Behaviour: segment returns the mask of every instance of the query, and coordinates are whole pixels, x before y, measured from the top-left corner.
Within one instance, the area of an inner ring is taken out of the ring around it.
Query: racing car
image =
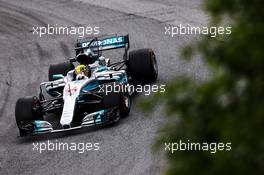
[[[155,54],[152,49],[141,49],[129,51],[129,35],[113,35],[107,36],[91,38],[84,40],[77,40],[75,49],[76,53],[75,57],[70,59],[66,62],[50,65],[48,76],[49,81],[40,83],[39,96],[29,96],[17,99],[15,110],[16,122],[19,130],[20,136],[24,136],[72,130],[90,126],[105,125],[116,123],[123,117],[129,115],[131,104],[131,97],[133,92],[129,90],[123,91],[121,87],[125,87],[131,84],[144,84],[156,81],[158,74],[158,68]],[[124,49],[123,58],[117,62],[111,63],[110,59],[103,56],[102,52],[108,50],[112,50],[122,48]],[[49,119],[51,114],[56,118],[57,123]],[[111,92],[106,93],[108,87],[112,88]],[[115,91],[115,87],[119,87],[119,91]]]

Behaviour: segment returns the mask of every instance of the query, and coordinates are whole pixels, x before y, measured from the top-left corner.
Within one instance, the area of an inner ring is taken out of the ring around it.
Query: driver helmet
[[[89,66],[87,65],[81,65],[83,64],[79,65],[76,67],[74,73],[75,71],[76,79],[83,79],[85,77],[91,77],[91,70]]]

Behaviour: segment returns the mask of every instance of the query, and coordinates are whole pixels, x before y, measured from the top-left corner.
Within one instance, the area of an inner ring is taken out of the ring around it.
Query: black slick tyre
[[[140,50],[136,50],[129,52],[129,55],[127,63],[128,72],[134,81],[144,84],[148,83],[152,83],[157,80],[158,74],[158,67],[156,57],[154,51],[151,49],[138,49]]]
[[[69,71],[74,69],[74,65],[72,63],[68,62],[64,62],[62,63],[51,65],[50,64],[49,71],[49,81],[53,81],[55,80],[53,76],[53,75],[57,74],[61,74],[65,76],[66,76]]]

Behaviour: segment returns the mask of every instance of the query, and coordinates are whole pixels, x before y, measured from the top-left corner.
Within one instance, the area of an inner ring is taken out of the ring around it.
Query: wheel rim
[[[128,109],[129,107],[129,101],[128,97],[125,97],[125,105]]]
[[[124,98],[124,103],[126,108],[129,109],[130,107],[130,99],[128,95],[125,95]]]
[[[158,74],[158,68],[155,54],[152,52],[152,64],[155,76],[156,78]]]
[[[118,122],[120,119],[120,115],[119,115],[117,116],[116,116],[115,120],[114,118],[114,123]]]

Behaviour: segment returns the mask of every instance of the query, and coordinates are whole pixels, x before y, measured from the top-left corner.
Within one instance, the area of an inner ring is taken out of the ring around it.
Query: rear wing
[[[126,51],[126,53],[129,48],[129,36],[128,34],[126,35],[115,35],[103,37],[96,38],[96,37],[87,41],[77,41],[76,48],[74,49],[78,52],[82,52],[85,49],[89,48],[94,49],[98,49],[99,51],[112,50],[112,49],[125,48]]]

